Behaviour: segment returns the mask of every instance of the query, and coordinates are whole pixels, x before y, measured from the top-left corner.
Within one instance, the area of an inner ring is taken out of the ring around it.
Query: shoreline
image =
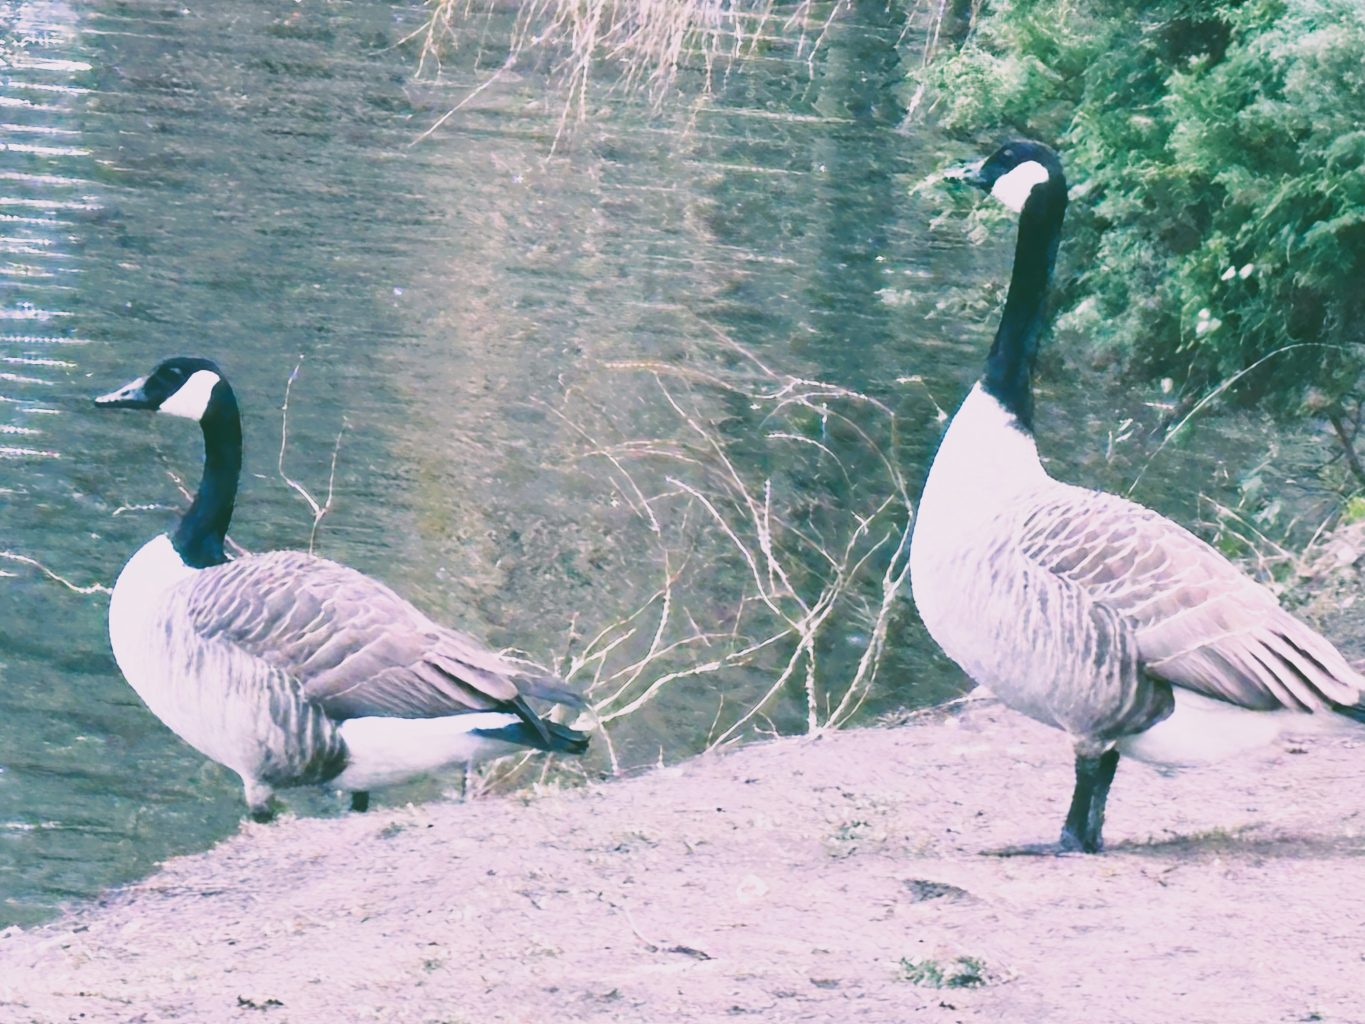
[[[435,1024],[566,1021],[927,1021],[1170,1022],[1359,1021],[1365,953],[1365,790],[1351,783],[1365,765],[1365,740],[1301,743],[1172,777],[1123,761],[1110,800],[1105,855],[999,858],[988,851],[1055,838],[1070,791],[1071,756],[1064,737],[983,699],[954,710],[918,714],[904,725],[769,741],[578,789],[253,826],[204,853],[172,859],[153,875],[42,927],[0,934],[0,1019],[36,1024],[72,1021],[411,1021]]]

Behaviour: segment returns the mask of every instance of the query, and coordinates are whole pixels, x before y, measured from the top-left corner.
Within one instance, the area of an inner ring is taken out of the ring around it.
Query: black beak
[[[983,173],[985,158],[973,162],[953,167],[944,171],[942,176],[945,180],[961,182],[989,192],[990,185]]]
[[[114,391],[94,398],[94,405],[105,408],[118,408],[151,409],[155,407],[145,393],[146,376],[135,380]]]

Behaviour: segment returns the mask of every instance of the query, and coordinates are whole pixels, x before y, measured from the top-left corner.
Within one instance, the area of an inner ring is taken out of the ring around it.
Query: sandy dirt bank
[[[1132,762],[1121,765],[1110,803],[1107,853],[1099,857],[999,858],[988,851],[1055,836],[1070,788],[1069,754],[1060,736],[982,700],[955,714],[924,714],[903,725],[758,745],[583,790],[254,826],[205,854],[172,860],[155,876],[40,930],[0,935],[0,1022],[418,1022],[422,1024],[733,1021],[1214,1022],[1365,1021],[1365,743],[1319,743],[1167,778]]]

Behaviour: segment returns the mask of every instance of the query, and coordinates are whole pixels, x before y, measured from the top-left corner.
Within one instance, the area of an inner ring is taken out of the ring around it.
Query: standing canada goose
[[[937,644],[975,680],[1016,711],[1068,733],[1075,747],[1075,789],[1058,845],[1047,850],[1099,852],[1105,801],[1121,753],[1154,763],[1181,766],[1205,763],[1276,739],[1281,733],[1356,727],[1365,720],[1365,680],[1324,637],[1283,610],[1272,595],[1208,545],[1166,518],[1119,497],[1052,480],[1040,463],[1032,428],[1032,375],[1068,193],[1058,155],[1041,143],[1021,141],[1008,143],[988,158],[948,175],[989,193],[1020,215],[1012,279],[985,371],[954,416],[935,457],[920,502],[911,547],[912,591],[922,619]]]
[[[241,427],[236,396],[216,364],[204,358],[176,357],[161,362],[150,374],[94,400],[99,407],[151,410],[196,421],[202,426],[206,457],[198,493],[173,532],[155,537],[136,552],[120,573],[111,599],[109,624],[112,648],[123,675],[153,713],[191,746],[240,775],[251,816],[268,820],[274,788],[323,783],[351,793],[353,809],[364,810],[370,790],[455,764],[465,764],[529,748],[576,754],[586,749],[587,735],[538,716],[525,701],[528,696],[579,708],[584,702],[560,680],[490,650],[470,636],[436,624],[386,586],[350,568],[303,552],[279,551],[228,560],[223,550],[242,463]]]

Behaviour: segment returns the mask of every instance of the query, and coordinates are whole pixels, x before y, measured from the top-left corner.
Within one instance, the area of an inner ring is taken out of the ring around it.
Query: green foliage
[[[1062,321],[1151,377],[1172,377],[1187,397],[1196,397],[1251,366],[1227,395],[1283,416],[1336,409],[1360,384],[1365,346],[1365,5],[1356,0],[1163,0],[1144,4],[1107,0],[1082,5],[1061,0],[999,0],[985,5],[964,44],[929,63],[921,83],[935,99],[929,108],[950,129],[991,138],[1009,131],[1055,141],[1063,151],[1073,188],[1061,292]]]
[[[1365,497],[1358,495],[1351,497],[1346,501],[1342,510],[1341,520],[1343,524],[1352,524],[1365,520]]]
[[[919,987],[934,988],[973,988],[985,985],[987,981],[986,966],[983,960],[968,956],[960,956],[946,965],[931,959],[916,960],[909,958],[901,958],[900,965],[903,979]]]

